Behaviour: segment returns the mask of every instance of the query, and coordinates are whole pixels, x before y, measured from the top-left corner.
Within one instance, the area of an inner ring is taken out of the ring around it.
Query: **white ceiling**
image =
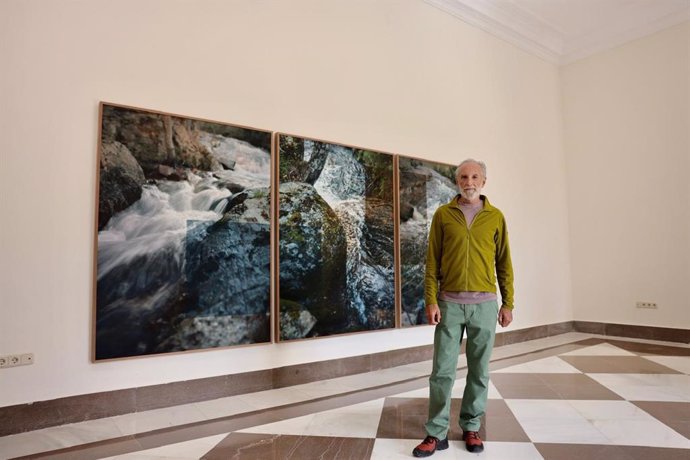
[[[690,19],[690,0],[423,0],[428,3],[464,21],[487,31],[553,63],[566,64],[666,28]]]

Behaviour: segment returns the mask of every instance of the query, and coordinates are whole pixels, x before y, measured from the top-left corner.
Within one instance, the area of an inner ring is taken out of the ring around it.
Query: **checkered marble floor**
[[[465,450],[458,425],[450,427],[450,449],[436,453],[433,458],[444,459],[480,458],[513,460],[528,459],[690,459],[690,346],[675,344],[581,335],[576,340],[560,344],[546,341],[530,349],[523,344],[509,345],[517,354],[496,349],[491,367],[491,381],[487,411],[480,433],[486,444],[482,454],[470,454]],[[195,459],[386,459],[411,458],[411,451],[423,437],[428,401],[427,376],[418,375],[419,368],[426,366],[427,375],[431,364],[426,362],[380,373],[389,375],[387,380],[372,373],[273,391],[274,400],[261,407],[247,398],[234,415],[224,415],[222,402],[206,402],[206,414],[218,405],[213,417],[94,442],[88,442],[57,450],[45,450],[24,458]],[[453,391],[452,418],[457,421],[462,395],[465,371],[461,368]],[[355,390],[352,385],[358,381],[365,383]]]

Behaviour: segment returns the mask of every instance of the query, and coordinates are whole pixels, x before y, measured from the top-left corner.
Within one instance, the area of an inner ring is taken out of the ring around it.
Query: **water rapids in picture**
[[[139,177],[138,199],[108,217],[98,234],[97,281],[96,358],[103,359],[264,341],[269,339],[270,233],[269,203],[270,155],[266,150],[239,139],[206,131],[187,123],[172,124],[178,143],[186,142],[187,151],[196,152],[197,157],[177,158],[174,165],[160,164],[158,156],[140,153],[132,138],[141,138],[142,125],[155,116],[143,113],[134,125],[126,124],[124,116],[116,119],[113,139],[103,139],[105,156],[111,151],[117,152],[101,161],[101,207],[106,208],[108,196],[113,203],[132,188],[132,182]],[[115,117],[117,113],[104,118],[104,125]],[[114,177],[115,187],[106,181]],[[200,168],[198,157],[205,161]],[[119,139],[130,140],[127,145]]]

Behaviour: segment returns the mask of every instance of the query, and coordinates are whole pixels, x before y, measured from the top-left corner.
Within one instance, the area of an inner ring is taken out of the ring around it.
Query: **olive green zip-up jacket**
[[[513,309],[513,272],[508,239],[508,233],[504,216],[499,209],[491,205],[485,196],[481,195],[484,206],[476,215],[469,229],[464,216],[457,204],[457,196],[450,202],[438,208],[433,217],[429,237],[425,277],[425,305],[437,304],[439,291],[461,292],[474,291],[496,293],[497,279],[502,299],[502,307]]]

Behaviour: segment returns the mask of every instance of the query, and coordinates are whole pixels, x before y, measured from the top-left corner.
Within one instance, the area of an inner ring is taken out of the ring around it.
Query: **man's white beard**
[[[465,200],[472,201],[479,197],[481,193],[481,189],[479,188],[475,188],[474,190],[470,190],[466,192],[465,190],[460,190],[461,197],[465,199]]]

